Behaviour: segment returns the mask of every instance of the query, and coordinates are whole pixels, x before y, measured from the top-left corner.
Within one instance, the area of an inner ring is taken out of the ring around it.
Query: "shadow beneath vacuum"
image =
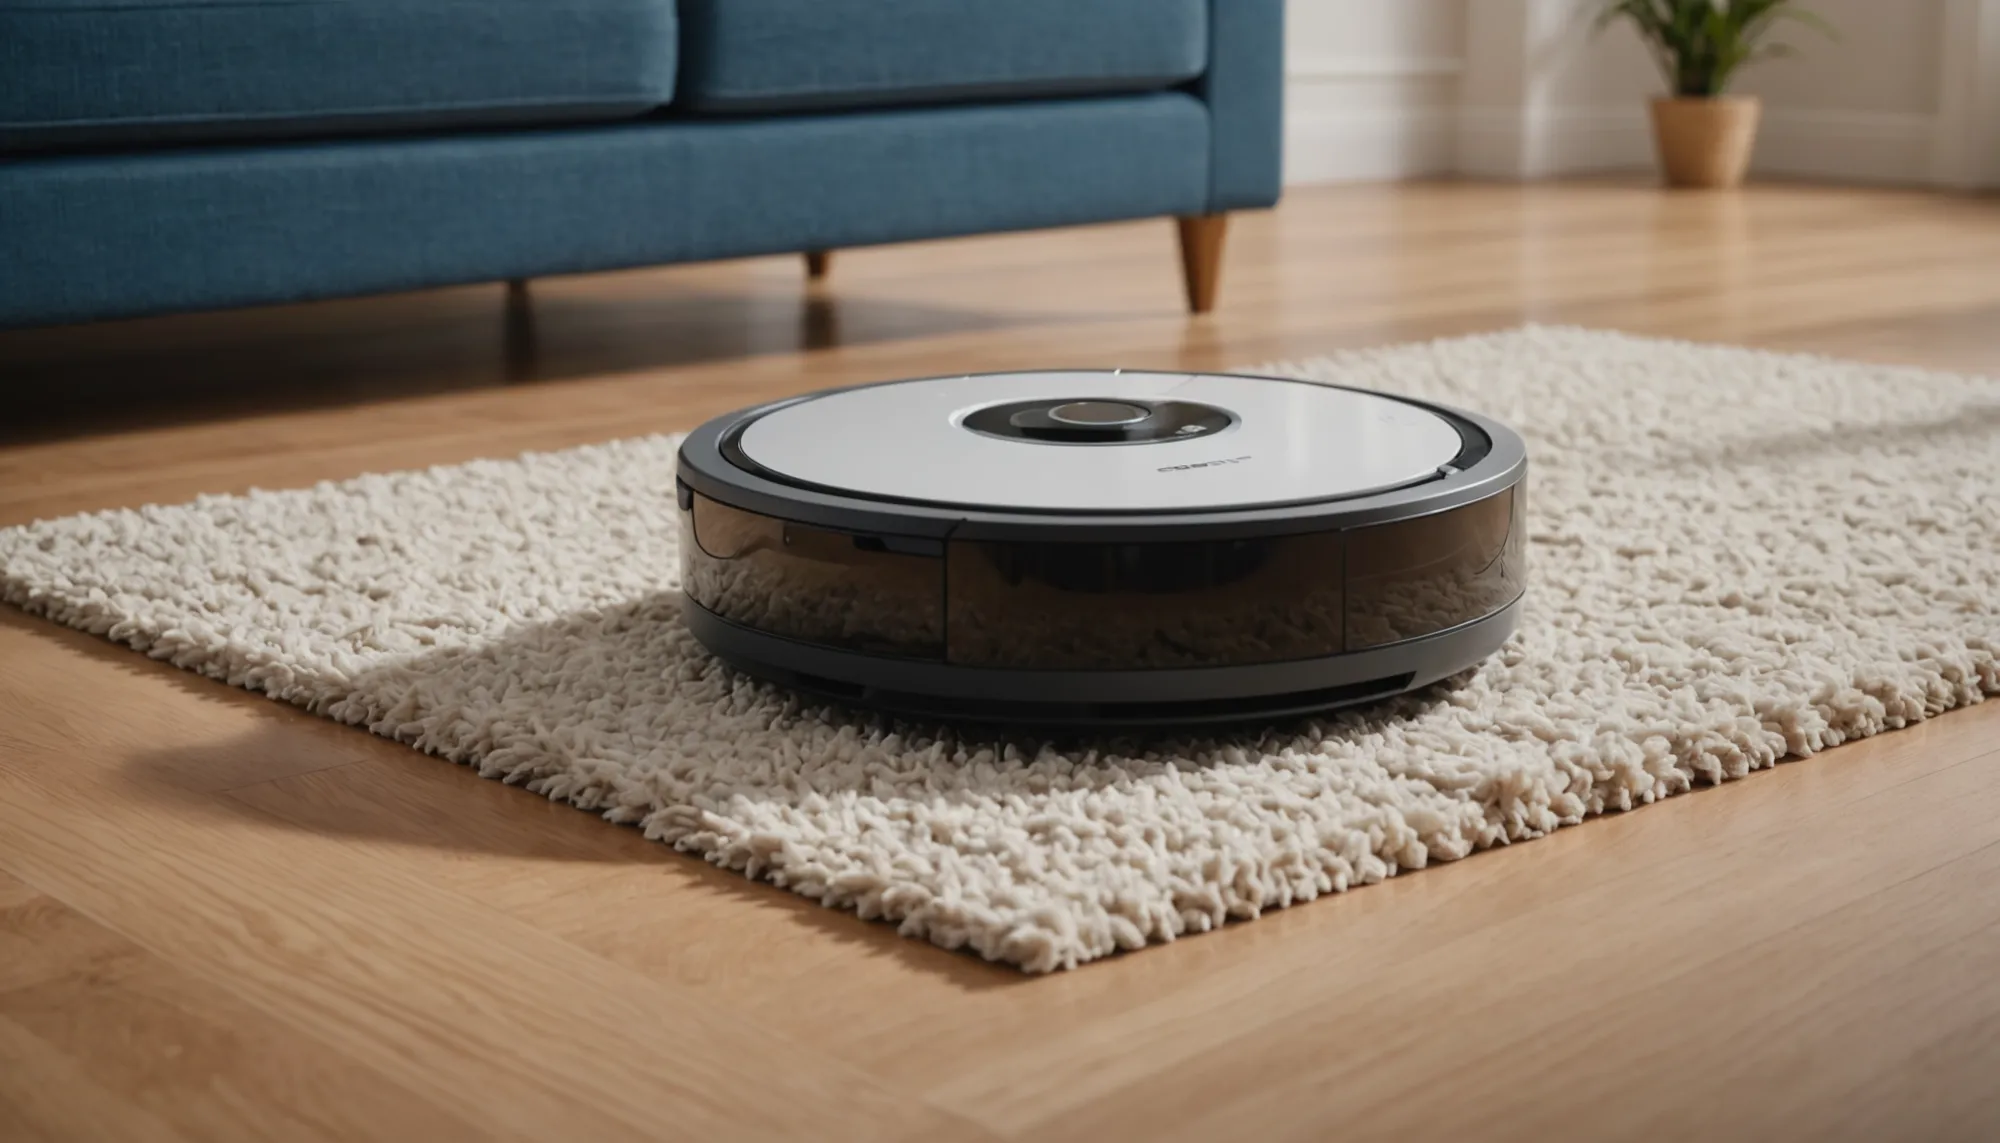
[[[20,631],[123,674],[177,691],[173,708],[185,725],[250,726],[250,731],[200,745],[140,752],[119,763],[115,775],[123,789],[174,816],[252,833],[279,828],[358,843],[364,850],[417,850],[443,854],[444,864],[421,865],[421,874],[446,880],[463,870],[466,892],[498,888],[505,907],[521,896],[512,886],[532,882],[547,896],[571,895],[617,915],[620,934],[647,932],[662,961],[721,945],[701,923],[781,940],[788,931],[861,949],[869,958],[889,958],[969,991],[1021,985],[1035,980],[1005,965],[900,936],[894,929],[750,879],[643,837],[636,828],[609,828],[597,817],[391,741],[143,655],[119,644],[0,605],[0,627]],[[539,911],[531,905],[523,910],[531,924]],[[254,861],[254,839],[242,851]]]
[[[535,923],[554,910],[575,927],[579,913],[603,909],[617,946],[637,949],[642,971],[704,959],[718,946],[739,946],[744,939],[786,941],[790,932],[859,949],[868,958],[889,958],[973,992],[1033,981],[1013,967],[904,937],[892,928],[761,882],[645,838],[637,829],[608,827],[601,819],[511,785],[485,780],[464,768],[287,708],[271,708],[269,721],[252,734],[218,746],[157,752],[135,759],[121,772],[130,790],[180,817],[214,822],[217,828],[289,829],[359,844],[391,870],[403,868]],[[230,789],[205,791],[184,783],[188,775],[243,772],[259,766],[272,776]],[[346,740],[330,749],[300,723],[316,724]],[[397,850],[440,853],[445,859],[398,859]]]
[[[721,664],[697,643],[684,624],[681,592],[672,590],[542,623],[522,625],[492,639],[418,654],[355,676],[346,689],[358,697],[328,712],[449,758],[478,756],[488,769],[519,783],[549,776],[548,763],[584,763],[587,748],[619,765],[697,790],[736,770],[743,746],[785,748],[788,757],[761,759],[751,776],[761,795],[792,808],[821,795],[881,788],[859,775],[818,769],[814,758],[789,755],[800,744],[892,743],[885,751],[905,757],[923,754],[924,777],[950,776],[949,788],[926,784],[926,794],[974,800],[1018,791],[1022,780],[1001,759],[1063,761],[1068,788],[1088,788],[1131,778],[1106,762],[1136,764],[1140,769],[1210,765],[1232,752],[1274,750],[1305,737],[1370,733],[1414,717],[1448,693],[1449,683],[1412,696],[1320,716],[1219,726],[1165,727],[1104,732],[904,719],[767,684]]]
[[[1080,797],[1151,774],[1227,764],[1330,736],[1366,735],[1416,716],[1448,694],[1447,687],[1321,717],[1246,728],[1066,736],[904,722],[806,699],[749,678],[710,658],[686,631],[678,590],[518,628],[489,639],[452,631],[438,647],[339,679],[306,679],[307,686],[336,696],[324,713],[468,767],[448,766],[296,711],[273,709],[252,739],[194,751],[167,751],[136,759],[126,773],[133,786],[189,812],[217,814],[375,843],[572,866],[658,865],[671,891],[709,894],[780,910],[794,923],[896,954],[962,981],[975,956],[956,956],[855,917],[857,869],[832,870],[844,901],[833,909],[770,887],[809,884],[820,861],[867,846],[871,830],[926,830],[930,826],[862,804],[872,798],[919,802],[932,816],[1056,792]],[[911,858],[929,838],[882,839],[881,851]],[[641,829],[607,830],[559,802]],[[907,889],[886,872],[874,892]],[[178,670],[122,655],[150,673]],[[735,872],[722,871],[694,854],[723,859]],[[211,700],[219,687],[186,680]],[[678,857],[639,830],[686,852]]]

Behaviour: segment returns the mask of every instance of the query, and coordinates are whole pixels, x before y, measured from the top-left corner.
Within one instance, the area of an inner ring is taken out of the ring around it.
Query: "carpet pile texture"
[[[1253,369],[1358,384],[1473,408],[1518,427],[1530,446],[1530,593],[1517,639],[1456,685],[1378,707],[1257,732],[1053,745],[877,721],[805,703],[720,667],[694,644],[678,616],[674,439],[661,437],[162,507],[84,515],[0,531],[0,595],[15,605],[234,685],[262,692],[636,827],[681,850],[940,944],[1042,973],[1192,933],[1732,778],[2000,693],[2000,381],[1557,328],[1529,329]]]

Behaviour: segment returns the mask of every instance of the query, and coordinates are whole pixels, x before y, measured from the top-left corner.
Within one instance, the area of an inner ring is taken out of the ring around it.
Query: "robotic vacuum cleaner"
[[[743,671],[816,696],[926,718],[1084,727],[1234,722],[1315,712],[1416,690],[1467,669],[1498,649],[1514,629],[1525,582],[1525,446],[1513,431],[1479,415],[1368,391],[1274,377],[1127,371],[1049,371],[934,377],[834,390],[741,410],[705,424],[682,443],[678,472],[683,587],[690,630],[708,650]]]

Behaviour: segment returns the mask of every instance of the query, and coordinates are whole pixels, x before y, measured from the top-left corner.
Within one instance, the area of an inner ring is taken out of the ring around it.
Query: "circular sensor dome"
[[[958,422],[961,428],[1001,440],[1030,440],[1059,444],[1129,444],[1192,440],[1231,428],[1236,419],[1222,409],[1181,400],[1167,400],[1141,405],[1118,401],[1045,398],[988,406],[968,412]]]
[[[1525,584],[1525,449],[1515,433],[1479,415],[1368,391],[1289,379],[1217,374],[1056,371],[927,378],[832,391],[741,410],[701,426],[680,449],[682,583],[690,629],[708,649],[745,671],[816,695],[921,716],[1084,728],[1265,719],[1377,700],[1431,684],[1475,665],[1512,634]]]
[[[1146,419],[1153,411],[1147,407],[1123,402],[1096,400],[1080,400],[1057,405],[1047,410],[1047,418],[1062,425],[1094,427],[1106,427],[1130,425]]]

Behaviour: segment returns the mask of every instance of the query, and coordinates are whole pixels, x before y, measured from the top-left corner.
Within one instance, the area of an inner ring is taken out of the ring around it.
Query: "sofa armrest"
[[[1211,167],[1208,210],[1212,212],[1271,206],[1279,199],[1282,176],[1285,0],[1209,0],[1209,63],[1194,90],[1209,106],[1211,125]]]

